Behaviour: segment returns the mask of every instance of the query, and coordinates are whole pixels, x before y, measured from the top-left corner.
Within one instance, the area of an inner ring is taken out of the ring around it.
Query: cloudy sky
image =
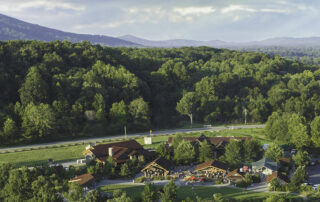
[[[258,40],[274,37],[299,37],[320,36],[320,0],[314,0],[0,0],[0,13],[29,22],[69,32],[119,36],[129,34],[148,39],[159,40],[178,38],[200,40],[221,40],[239,42]]]

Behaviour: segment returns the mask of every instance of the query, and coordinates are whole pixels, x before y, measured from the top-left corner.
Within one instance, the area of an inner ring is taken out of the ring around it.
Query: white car
[[[319,184],[315,184],[315,186],[314,184],[312,188],[316,190],[318,190],[319,186]]]

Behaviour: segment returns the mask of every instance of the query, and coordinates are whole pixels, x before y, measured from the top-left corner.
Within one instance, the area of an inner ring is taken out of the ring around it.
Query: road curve
[[[23,150],[24,149],[30,149],[49,146],[69,144],[83,143],[94,142],[99,142],[105,140],[117,138],[124,138],[124,135],[119,135],[115,136],[112,136],[93,138],[65,141],[55,142],[36,144],[31,145],[19,146],[3,148],[0,149],[0,153],[19,149]],[[207,127],[201,128],[183,129],[161,130],[152,132],[152,136],[167,135],[179,133],[201,132],[204,131],[216,131],[228,129],[232,129],[251,128],[263,128],[266,126],[264,125],[239,125],[237,126],[227,126]],[[128,138],[132,138],[142,136],[146,136],[150,134],[149,132],[143,132],[141,133],[128,134],[127,136]]]

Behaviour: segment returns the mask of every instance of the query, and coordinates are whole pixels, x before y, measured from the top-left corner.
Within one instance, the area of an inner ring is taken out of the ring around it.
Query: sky
[[[320,36],[320,0],[0,0],[0,13],[28,22],[69,32],[113,36],[120,36],[129,34],[151,40],[181,39],[206,40],[220,40],[232,42],[242,42],[266,39],[276,37],[303,37]]]

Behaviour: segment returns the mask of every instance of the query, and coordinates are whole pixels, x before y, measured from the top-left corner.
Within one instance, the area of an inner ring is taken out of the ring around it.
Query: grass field
[[[39,149],[27,151],[16,152],[10,153],[0,154],[0,163],[3,162],[10,163],[14,165],[15,167],[28,166],[33,166],[44,165],[48,164],[48,159],[51,158],[57,161],[63,162],[64,161],[71,161],[76,159],[83,158],[82,151],[84,150],[85,146],[86,145],[75,145],[77,146],[72,146],[62,147],[43,149]]]
[[[264,200],[273,193],[267,192],[268,193],[262,192],[245,191],[237,188],[223,187],[219,187],[221,188],[209,186],[194,186],[193,190],[191,186],[182,186],[177,188],[177,197],[179,202],[187,197],[189,197],[194,200],[196,199],[196,196],[198,196],[204,200],[212,200],[213,194],[220,193],[222,194],[224,198],[232,198],[237,200],[260,201]],[[142,185],[109,185],[101,187],[100,186],[100,190],[111,193],[113,190],[120,189],[126,192],[129,197],[133,198],[139,198],[143,189]],[[294,195],[288,195],[292,199],[296,199],[293,201],[302,201],[301,197]]]
[[[0,154],[0,163],[5,162],[13,164],[15,167],[43,165],[49,163],[46,161],[50,158],[54,159],[57,162],[63,162],[75,160],[83,157],[82,152],[87,144],[82,145],[76,145],[62,146],[54,148],[38,149],[27,151],[22,151],[14,152],[10,153]],[[271,140],[267,139],[264,134],[261,128],[255,129],[244,129],[226,130],[215,132],[205,132],[185,133],[181,135],[186,136],[198,136],[202,133],[209,137],[216,136],[239,136],[254,137],[263,143],[271,142]],[[167,141],[169,136],[165,135],[166,136],[156,136],[152,138],[153,144],[151,145],[144,145],[144,138],[138,138],[135,140],[146,148],[155,148],[159,144]]]

